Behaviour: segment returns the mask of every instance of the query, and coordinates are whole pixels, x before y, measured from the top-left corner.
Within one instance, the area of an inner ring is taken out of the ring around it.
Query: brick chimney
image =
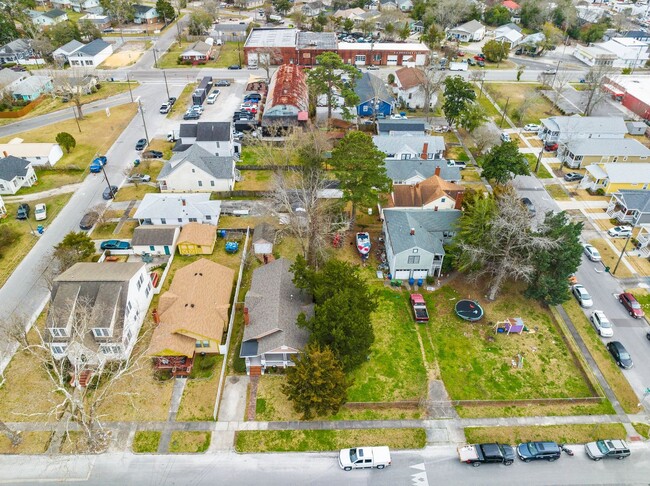
[[[413,236],[415,235],[415,228],[411,228],[410,231],[410,235]]]
[[[160,322],[160,318],[157,309],[154,309],[152,312],[152,316],[155,323],[157,326]]]
[[[247,307],[244,307],[243,312],[244,319],[244,323],[245,325],[249,325],[250,322],[249,311]]]
[[[5,158],[8,157],[8,153],[5,151],[3,151],[3,155]]]
[[[427,160],[428,156],[428,143],[424,142],[421,155],[421,159],[426,160]]]
[[[455,196],[455,204],[454,209],[458,209],[459,210],[461,209],[464,195],[464,193],[463,191],[459,191]]]
[[[438,165],[435,169],[435,174],[436,176],[440,176],[441,171],[441,167],[439,166]]]
[[[180,200],[182,201],[182,206],[186,206],[186,200],[184,199]]]

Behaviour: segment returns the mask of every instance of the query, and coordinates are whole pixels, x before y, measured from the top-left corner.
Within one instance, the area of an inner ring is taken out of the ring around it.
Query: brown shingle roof
[[[153,332],[150,348],[150,355],[181,355],[190,357],[194,355],[196,339],[212,339],[220,342],[228,320],[228,312],[235,271],[229,268],[205,259],[200,259],[176,271],[170,289],[160,297],[158,308],[160,323]]]
[[[410,67],[405,67],[396,71],[395,75],[398,79],[403,89],[407,90],[420,85],[424,83],[425,77],[423,71],[419,69]]]
[[[216,226],[198,223],[187,223],[182,229],[178,240],[179,244],[188,243],[194,244],[200,246],[209,246],[213,244],[216,238],[216,233],[217,229]]]
[[[463,186],[447,181],[435,175],[418,184],[412,185],[394,185],[392,197],[389,206],[392,207],[421,207],[430,203],[442,197],[447,196],[456,199],[457,194],[464,192]]]

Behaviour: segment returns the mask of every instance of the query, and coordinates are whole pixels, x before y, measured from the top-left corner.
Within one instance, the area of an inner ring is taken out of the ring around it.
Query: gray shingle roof
[[[57,9],[53,9],[44,13],[43,15],[49,18],[54,19],[55,19],[62,16],[67,14],[63,10]]]
[[[197,141],[230,141],[231,137],[231,122],[199,122],[197,125]]]
[[[22,177],[26,176],[29,165],[30,167],[30,162],[20,158],[12,156],[8,156],[0,159],[0,180],[9,181],[13,180],[16,177]]]
[[[474,34],[473,33],[484,27],[478,20],[472,20],[451,29],[451,31],[462,31],[470,33]]]
[[[406,160],[385,160],[386,173],[393,182],[398,181],[404,181],[419,175],[426,179],[434,175],[437,167],[441,167],[439,176],[443,179],[449,181],[457,181],[461,180],[460,168],[454,167],[449,167],[446,160],[433,160],[410,159]]]
[[[444,231],[455,231],[456,222],[463,212],[459,210],[444,210],[440,211],[384,209],[384,215],[388,236],[388,240],[392,246],[393,254],[409,250],[416,246],[433,253],[444,254],[442,240]],[[415,235],[410,234],[411,229],[415,229]]]
[[[244,334],[240,356],[257,356],[283,346],[287,346],[296,349],[302,349],[308,342],[309,335],[308,331],[297,326],[296,321],[299,314],[303,312],[308,316],[313,315],[313,307],[310,296],[295,287],[292,281],[293,276],[289,268],[292,263],[288,260],[283,258],[258,268],[253,273],[251,286],[245,297],[245,307],[249,310],[250,324],[244,327]]]
[[[133,7],[135,11],[136,14],[143,15],[147,13],[151,10],[156,8],[154,6],[138,4],[134,4]]]
[[[382,101],[393,102],[394,98],[387,88],[383,80],[367,72],[366,72],[357,81],[354,92],[359,96],[361,104],[375,97]]]
[[[268,223],[262,223],[255,226],[252,239],[253,243],[255,243],[262,240],[270,243],[274,243],[276,231],[275,228]]]
[[[82,42],[73,39],[73,40],[65,44],[57,49],[57,51],[66,52],[64,53],[70,54],[85,46]]]
[[[650,191],[642,190],[619,190],[618,194],[628,210],[636,210],[642,213],[650,213]]]
[[[212,46],[204,42],[199,40],[200,41],[197,41],[188,49],[183,52],[182,55],[184,55],[189,52],[195,51],[200,53],[206,55],[209,53],[212,48]]]
[[[95,39],[83,47],[78,50],[77,52],[83,53],[89,56],[93,56],[103,51],[108,47],[112,45],[108,43],[101,39]]]
[[[577,116],[556,116],[547,118],[541,120],[542,124],[553,131],[587,133],[593,134],[608,133],[616,133],[627,134],[628,132],[623,117],[605,116],[589,116],[585,117]]]
[[[421,153],[426,142],[428,145],[427,153],[443,152],[445,149],[444,137],[439,136],[419,135],[402,135],[398,136],[392,135],[379,135],[372,138],[378,149],[387,154],[395,154],[406,151],[416,153]]]
[[[650,149],[636,140],[632,139],[583,139],[567,143],[567,147],[573,154],[578,155],[623,156],[650,156]]]
[[[175,153],[170,160],[165,163],[158,177],[159,179],[170,176],[181,164],[186,163],[191,164],[217,179],[231,179],[233,176],[234,158],[230,157],[218,157],[213,155],[205,149],[195,143],[187,151]]]
[[[173,245],[177,227],[166,225],[143,225],[135,228],[131,242],[131,246],[148,246]]]
[[[405,120],[378,120],[378,130],[380,133],[385,132],[397,131],[404,132],[418,132],[423,135],[426,127],[426,125],[424,122],[419,121]]]
[[[25,39],[16,39],[0,47],[0,54],[7,54],[22,53],[31,50],[31,45],[29,40]]]

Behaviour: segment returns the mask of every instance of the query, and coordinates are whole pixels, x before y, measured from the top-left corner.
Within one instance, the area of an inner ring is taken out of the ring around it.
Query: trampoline
[[[455,308],[455,312],[461,319],[466,320],[472,322],[480,320],[483,316],[484,312],[482,308],[476,301],[468,300],[464,299],[457,302]]]

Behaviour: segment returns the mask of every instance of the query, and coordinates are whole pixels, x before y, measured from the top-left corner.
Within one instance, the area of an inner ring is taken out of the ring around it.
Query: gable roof
[[[112,46],[111,44],[101,39],[95,39],[78,50],[76,53],[82,53],[88,56],[94,56],[99,53]]]
[[[155,219],[164,218],[171,220],[195,218],[202,219],[207,215],[218,218],[220,214],[220,206],[221,202],[217,200],[211,201],[209,193],[177,194],[161,194],[151,193],[145,195],[142,201],[138,207],[133,217],[136,219]]]
[[[609,133],[615,132],[623,135],[628,133],[623,117],[607,116],[589,116],[585,117],[577,116],[555,116],[547,118],[541,120],[541,123],[552,131],[588,133],[594,134]]]
[[[300,350],[307,344],[309,335],[308,331],[296,325],[298,315],[303,311],[309,318],[313,313],[313,305],[310,297],[304,292],[296,288],[292,281],[293,275],[290,270],[291,262],[284,257],[254,270],[250,288],[245,297],[245,306],[248,310],[249,316],[249,324],[245,326],[240,356],[257,356],[284,346]]]
[[[1,89],[22,78],[26,78],[26,73],[18,72],[12,70],[8,68],[2,68],[0,71],[0,89]]]
[[[178,240],[179,244],[186,243],[194,244],[200,246],[209,246],[215,243],[217,227],[213,225],[197,223],[191,222],[193,223],[186,224],[182,229]]]
[[[622,138],[624,139],[582,139],[571,141],[566,144],[567,149],[575,155],[590,155],[613,156],[650,156],[650,149],[635,139]]]
[[[180,125],[179,134],[180,138],[196,138],[196,141],[231,141],[231,122],[198,122],[196,123],[184,123]]]
[[[18,54],[27,51],[31,50],[31,42],[27,39],[16,39],[0,47],[0,54],[8,55],[11,54]]]
[[[178,226],[162,225],[143,225],[135,228],[131,242],[131,246],[170,246],[174,244],[174,239]]]
[[[202,258],[177,270],[168,291],[160,297],[157,310],[160,322],[154,330],[149,350],[152,355],[176,355],[193,356],[196,349],[196,341],[202,338],[215,340],[220,343],[229,318],[230,298],[235,274],[234,270],[206,259]]]
[[[472,20],[451,29],[453,31],[460,31],[470,33],[472,34],[481,29],[485,27],[477,20]]]
[[[71,54],[75,52],[86,45],[75,39],[74,39],[55,50],[54,54]]]
[[[11,155],[0,159],[0,180],[10,181],[17,177],[25,177],[30,166],[30,162],[26,160]]]
[[[627,183],[646,184],[650,183],[650,163],[624,163],[619,162],[615,163],[593,164],[587,166],[587,170],[594,175],[603,173],[610,183]]]
[[[436,175],[434,175],[415,185],[410,185],[398,184],[393,186],[393,191],[391,197],[391,201],[394,207],[422,207],[443,197],[448,197],[455,199],[458,194],[464,192],[464,187],[454,183],[447,181]]]
[[[185,55],[192,52],[198,52],[206,56],[211,50],[212,46],[203,41],[197,41],[180,55]]]
[[[30,76],[16,84],[12,89],[12,94],[26,94],[30,95],[34,93],[44,91],[48,84],[51,82],[51,78],[47,76],[41,76],[33,75],[35,76]]]
[[[512,0],[504,0],[502,3],[503,6],[510,10],[518,10],[521,8],[520,5]]]
[[[404,67],[395,71],[395,76],[399,79],[399,83],[401,86],[401,88],[406,90],[422,85],[426,80],[424,72],[420,69],[412,67]]]
[[[617,195],[628,210],[635,210],[641,213],[650,213],[650,191],[644,190],[619,190]]]
[[[146,5],[138,4],[134,4],[133,6],[136,15],[142,15],[147,14],[150,10],[155,10],[155,6]]]
[[[386,101],[391,103],[395,100],[382,79],[367,72],[365,72],[359,80],[358,80],[354,90],[359,97],[361,104],[375,98],[375,96],[380,100]]]
[[[419,154],[423,152],[424,145],[428,143],[427,153],[431,153],[444,152],[445,146],[444,137],[438,136],[404,134],[399,136],[387,135],[378,135],[373,137],[373,141],[379,150],[389,155],[396,154],[402,152],[409,152]]]
[[[266,241],[264,242],[274,243],[275,239],[276,229],[268,223],[264,222],[255,226],[252,240],[253,244],[260,241]]]
[[[386,209],[384,213],[384,219],[387,231],[387,243],[392,246],[394,255],[417,247],[436,254],[444,254],[442,240],[444,231],[455,231],[457,221],[463,212],[459,210],[445,210],[439,211]],[[411,229],[415,230],[412,236]]]
[[[217,179],[225,179],[229,180],[234,177],[234,173],[233,169],[235,164],[233,157],[219,157],[212,154],[198,144],[193,144],[185,151],[175,153],[170,160],[166,162],[159,174],[158,179],[169,177],[173,174],[175,170],[185,163],[190,164]]]
[[[384,160],[387,176],[393,181],[404,181],[419,175],[423,179],[427,179],[435,174],[436,168],[440,168],[440,177],[445,180],[452,180],[457,181],[461,179],[460,169],[457,167],[449,167],[447,161],[443,159],[432,160],[414,159],[408,159],[404,160]]]
[[[66,12],[62,10],[58,9],[53,9],[43,13],[43,15],[49,18],[54,19],[55,19],[64,15],[66,15]]]

